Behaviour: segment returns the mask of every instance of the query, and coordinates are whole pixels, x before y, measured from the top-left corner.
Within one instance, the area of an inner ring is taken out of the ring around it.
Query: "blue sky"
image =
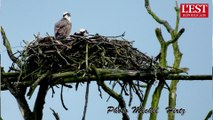
[[[21,0],[17,1],[9,0],[1,0],[0,15],[0,23],[4,28],[12,46],[14,51],[22,49],[23,44],[22,39],[31,42],[34,38],[33,34],[40,32],[41,36],[45,36],[48,33],[53,36],[53,29],[54,25],[61,17],[63,12],[68,11],[73,15],[71,19],[73,24],[72,34],[82,28],[86,28],[91,33],[98,33],[102,35],[118,35],[126,32],[125,38],[132,42],[134,39],[134,47],[151,56],[156,56],[159,52],[159,44],[155,36],[154,29],[159,26],[164,32],[164,38],[170,39],[163,26],[156,23],[145,10],[143,0],[136,0],[132,1],[128,0],[106,0],[91,0],[85,1],[81,0],[75,1],[70,1],[36,0]],[[209,18],[201,19],[181,19],[180,26],[186,29],[179,41],[181,51],[183,55],[181,66],[190,68],[189,74],[212,74],[211,64],[212,26],[212,11],[211,1],[207,0],[179,0],[178,3],[193,2],[209,3],[210,11]],[[186,108],[186,113],[182,116],[177,114],[177,120],[190,120],[188,119],[198,120],[203,119],[207,113],[212,107],[212,81],[181,81],[178,86],[177,99],[177,108]],[[81,119],[84,102],[85,85],[83,85],[76,93],[74,89],[64,89],[64,101],[69,109],[67,112],[62,107],[60,100],[60,89],[57,89],[54,98],[51,98],[51,91],[47,94],[43,120],[54,119],[50,109],[50,107],[56,110],[59,114],[62,120],[74,119],[76,120]],[[92,83],[90,90],[89,105],[87,116],[88,120],[96,119],[109,120],[121,119],[121,114],[106,114],[107,107],[112,105],[116,106],[117,102],[111,98],[109,102],[105,102],[109,95],[104,95],[103,100],[99,96],[96,83]],[[1,92],[1,102],[2,116],[4,120],[13,120],[11,119],[21,120],[22,118],[15,100],[9,92]],[[150,2],[153,10],[162,18],[168,20],[171,25],[175,26],[175,13],[174,9],[175,1],[171,0],[157,1],[151,0]],[[166,119],[167,115],[165,109],[168,104],[168,92],[164,89],[162,95],[160,102],[159,119]],[[1,41],[1,62],[6,70],[11,63]],[[170,46],[168,53],[168,62],[171,66],[173,62],[173,52]],[[137,114],[130,114],[131,119],[137,119]],[[150,108],[151,97],[147,104],[147,108]],[[140,105],[136,99],[132,105]],[[34,101],[33,97],[29,102],[31,106]],[[143,117],[148,118],[148,113]]]

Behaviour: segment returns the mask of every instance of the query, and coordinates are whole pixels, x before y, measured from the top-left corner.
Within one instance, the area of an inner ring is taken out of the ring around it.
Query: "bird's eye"
[[[68,13],[65,15],[72,16],[70,15],[72,14]]]

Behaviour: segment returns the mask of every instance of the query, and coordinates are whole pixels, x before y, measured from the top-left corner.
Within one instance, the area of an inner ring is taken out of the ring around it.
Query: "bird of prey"
[[[74,35],[83,36],[85,36],[89,34],[87,30],[83,28],[82,27],[79,31],[74,33]]]
[[[63,14],[63,18],[55,24],[54,31],[56,40],[57,39],[64,39],[68,37],[69,37],[71,30],[72,26],[71,19],[70,20],[71,14],[68,12],[64,12]]]

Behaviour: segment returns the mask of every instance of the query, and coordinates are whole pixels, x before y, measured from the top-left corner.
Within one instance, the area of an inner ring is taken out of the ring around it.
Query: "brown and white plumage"
[[[70,16],[70,13],[66,12],[63,14],[63,18],[55,24],[54,33],[55,31],[55,38],[58,39],[64,39],[68,37],[69,37],[71,31],[72,25],[70,18],[71,14]]]

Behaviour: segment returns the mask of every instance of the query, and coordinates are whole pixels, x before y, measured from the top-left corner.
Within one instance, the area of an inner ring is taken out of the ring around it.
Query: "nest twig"
[[[85,61],[86,50],[85,52],[86,42],[88,45],[88,66],[96,66],[96,68],[120,69],[123,70],[149,70],[153,71],[154,67],[153,66],[153,59],[138,50],[132,46],[132,43],[126,40],[118,40],[114,38],[112,39],[99,35],[89,36],[81,36],[71,35],[70,39],[60,40],[55,40],[54,37],[37,38],[37,39],[29,44],[23,52],[25,53],[26,57],[26,70],[24,71],[32,72],[39,68],[43,71],[49,70],[54,72],[69,71],[76,71],[86,69],[86,59]]]

